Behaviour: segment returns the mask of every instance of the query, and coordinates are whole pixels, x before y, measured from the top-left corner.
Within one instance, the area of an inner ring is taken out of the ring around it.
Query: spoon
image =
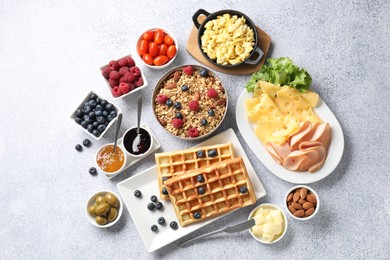
[[[138,147],[141,142],[140,125],[141,116],[142,100],[142,96],[139,96],[138,98],[137,115],[137,135],[134,140],[132,146],[133,151],[138,151]]]
[[[121,126],[122,118],[122,114],[119,114],[118,117],[116,127],[115,137],[114,146],[114,154],[116,151],[117,142],[120,126]]]

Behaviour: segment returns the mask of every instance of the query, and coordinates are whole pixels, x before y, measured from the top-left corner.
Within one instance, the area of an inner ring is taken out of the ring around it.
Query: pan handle
[[[264,54],[262,50],[257,46],[256,47],[256,48],[254,52],[257,52],[258,53],[258,57],[254,60],[249,59],[244,63],[248,64],[255,65],[259,63]]]
[[[206,17],[210,15],[211,14],[203,9],[198,9],[200,10],[196,11],[192,17],[193,22],[196,28],[199,29],[200,25],[198,21],[198,17],[201,15],[205,15]]]

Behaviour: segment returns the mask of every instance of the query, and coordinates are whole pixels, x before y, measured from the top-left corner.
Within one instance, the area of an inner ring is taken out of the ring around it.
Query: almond
[[[291,202],[293,198],[293,194],[291,193],[290,193],[287,198],[287,202]]]
[[[195,100],[199,100],[200,98],[200,93],[197,91],[196,91],[193,96],[194,101]]]
[[[225,93],[225,90],[223,86],[221,85],[218,86],[220,91],[223,93]]]
[[[295,213],[296,211],[296,209],[290,205],[288,207],[291,213]]]
[[[167,89],[172,89],[176,88],[176,83],[172,83],[165,88]]]
[[[226,101],[225,98],[222,98],[220,99],[215,102],[215,106],[220,106],[224,105]]]
[[[306,188],[301,188],[300,192],[300,196],[302,199],[306,199],[306,198],[308,191]]]
[[[173,78],[175,83],[179,81],[181,73],[180,75],[180,71],[176,71],[173,76]]]
[[[303,209],[302,205],[299,204],[295,202],[294,202],[290,205],[293,207],[298,210],[299,210]]]
[[[314,208],[314,204],[310,202],[307,202],[303,204],[302,207],[306,210],[310,208]]]
[[[303,199],[299,199],[298,203],[302,205],[307,202],[307,201]]]
[[[315,208],[310,208],[305,211],[305,216],[309,216],[313,214],[315,210],[313,209]]]
[[[209,77],[210,80],[213,84],[215,82],[215,78],[213,77]]]
[[[308,199],[306,200],[312,203],[315,204],[317,203],[316,196],[313,194],[308,194],[306,199]]]
[[[160,118],[157,120],[159,121],[161,125],[166,126],[166,121],[164,119]]]
[[[303,217],[305,215],[305,211],[303,210],[298,210],[292,214],[295,216],[298,217]]]
[[[295,192],[295,194],[293,196],[293,200],[294,202],[298,202],[300,197],[300,196],[299,192]]]

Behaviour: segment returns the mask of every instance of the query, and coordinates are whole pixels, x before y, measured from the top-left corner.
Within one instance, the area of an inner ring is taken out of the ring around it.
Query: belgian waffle
[[[234,158],[233,148],[231,143],[224,144],[214,145],[203,147],[194,148],[178,151],[173,152],[159,153],[155,154],[155,157],[158,175],[158,179],[160,194],[161,199],[169,199],[168,193],[164,189],[165,187],[163,183],[168,179],[183,173],[190,171],[199,169],[225,160]],[[204,151],[204,157],[200,159],[197,153],[199,151]],[[216,150],[216,156],[209,156],[209,154],[212,150]]]
[[[250,205],[256,203],[256,197],[253,189],[242,158],[237,158],[228,160],[193,171],[178,175],[166,181],[165,184],[169,194],[170,199],[175,209],[176,214],[181,225],[186,226],[232,210]]]

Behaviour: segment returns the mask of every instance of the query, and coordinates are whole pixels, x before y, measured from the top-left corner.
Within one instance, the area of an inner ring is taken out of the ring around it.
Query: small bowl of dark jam
[[[126,152],[130,155],[134,157],[141,157],[146,154],[150,151],[153,145],[153,139],[151,134],[144,128],[140,127],[140,131],[138,135],[137,131],[137,127],[135,127],[126,131],[126,132],[123,137],[123,145],[125,149]]]

